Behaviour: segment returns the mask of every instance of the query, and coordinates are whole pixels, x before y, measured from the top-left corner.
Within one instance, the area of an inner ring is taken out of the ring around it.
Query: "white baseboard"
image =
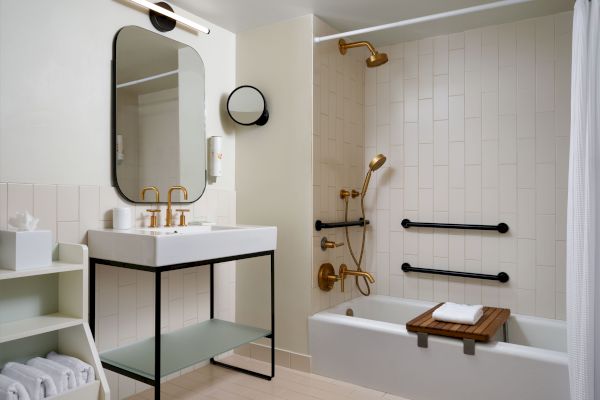
[[[311,373],[311,357],[312,356],[275,348],[275,363],[280,366],[304,372]],[[251,343],[238,347],[234,352],[239,355],[265,362],[271,362],[271,349],[269,345],[257,343]]]

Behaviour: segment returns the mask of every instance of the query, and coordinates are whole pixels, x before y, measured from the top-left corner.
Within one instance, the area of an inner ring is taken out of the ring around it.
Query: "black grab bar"
[[[365,220],[361,218],[357,221],[341,222],[325,223],[320,220],[316,220],[315,224],[315,228],[318,232],[323,229],[327,229],[343,227],[350,226],[362,226],[370,224],[370,220]]]
[[[425,268],[417,268],[413,267],[408,263],[403,263],[401,268],[405,272],[415,272],[432,274],[450,276],[469,278],[479,279],[486,280],[494,280],[499,282],[504,283],[509,281],[509,275],[505,272],[501,272],[496,275],[490,274],[471,273],[467,272],[457,271],[441,270]]]
[[[411,227],[438,228],[454,229],[473,230],[496,231],[500,233],[505,233],[509,231],[509,226],[505,223],[500,223],[497,225],[486,225],[464,224],[433,223],[421,222],[413,222],[408,219],[403,219],[401,223],[402,226],[407,229]]]

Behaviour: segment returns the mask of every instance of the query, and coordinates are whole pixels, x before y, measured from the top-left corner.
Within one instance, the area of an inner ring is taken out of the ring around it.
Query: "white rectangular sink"
[[[94,258],[154,267],[208,260],[275,250],[277,239],[277,228],[261,226],[242,226],[195,225],[185,227],[137,228],[126,230],[105,229],[88,231],[88,242],[90,258]]]

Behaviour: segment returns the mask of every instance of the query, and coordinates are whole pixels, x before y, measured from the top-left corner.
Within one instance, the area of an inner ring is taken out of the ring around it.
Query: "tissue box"
[[[52,264],[52,232],[48,230],[28,231],[8,231],[0,230],[0,269],[18,270],[34,268],[47,267]]]

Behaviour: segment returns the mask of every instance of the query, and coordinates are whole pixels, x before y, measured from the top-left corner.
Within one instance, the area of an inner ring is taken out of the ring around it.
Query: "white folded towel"
[[[31,400],[24,386],[19,382],[4,375],[0,375],[0,400]]]
[[[40,357],[36,357],[28,361],[27,365],[34,367],[48,374],[53,380],[56,386],[58,394],[60,394],[77,387],[77,385],[74,372],[70,368],[51,360]]]
[[[449,302],[448,301],[434,311],[432,315],[433,319],[439,321],[457,323],[462,324],[475,325],[483,315],[483,305],[474,305],[458,304]]]
[[[51,377],[44,372],[33,367],[18,363],[10,362],[5,365],[2,371],[3,374],[21,383],[25,388],[29,395],[30,400],[38,400],[57,395],[57,389]]]
[[[77,358],[65,355],[59,354],[55,352],[51,352],[47,354],[47,359],[51,360],[65,366],[69,368],[74,372],[76,381],[78,387],[84,384],[93,382],[95,379],[95,372],[92,366],[82,361]]]

